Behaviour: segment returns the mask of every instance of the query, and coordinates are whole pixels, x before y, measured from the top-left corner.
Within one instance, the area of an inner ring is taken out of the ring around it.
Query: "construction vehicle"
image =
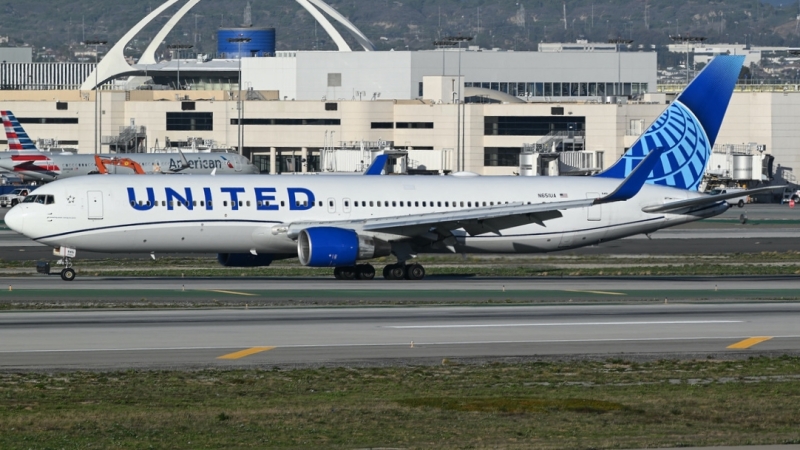
[[[103,158],[99,155],[95,155],[95,161],[99,174],[109,174],[108,169],[105,165],[110,165],[128,168],[132,170],[137,174],[145,174],[144,170],[139,163],[129,158],[120,158],[116,157],[110,158]]]

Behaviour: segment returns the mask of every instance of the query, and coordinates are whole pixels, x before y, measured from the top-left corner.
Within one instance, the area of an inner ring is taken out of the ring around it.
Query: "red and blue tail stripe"
[[[7,138],[9,150],[39,150],[35,144],[30,138],[11,111],[0,111],[2,118],[3,125]]]

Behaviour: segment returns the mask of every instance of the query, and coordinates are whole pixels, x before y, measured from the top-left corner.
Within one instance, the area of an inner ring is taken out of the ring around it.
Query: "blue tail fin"
[[[381,154],[376,157],[372,163],[365,172],[364,175],[381,175],[381,174],[385,167],[386,163],[388,159],[388,155],[384,154]]]
[[[3,110],[5,111],[0,111],[4,128],[7,138],[9,150],[38,150],[37,146],[34,144],[11,111]]]
[[[664,152],[648,178],[647,183],[669,186],[690,190],[697,190],[705,171],[712,148],[716,139],[737,80],[743,64],[744,56],[731,56],[723,55],[715,58],[703,69],[677,98],[656,120],[649,128],[614,165],[596,176],[624,179],[653,148],[664,147]]]

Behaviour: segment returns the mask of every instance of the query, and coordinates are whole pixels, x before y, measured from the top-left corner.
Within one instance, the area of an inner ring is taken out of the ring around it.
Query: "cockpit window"
[[[54,204],[54,195],[29,195],[22,200],[22,203],[31,203],[48,204],[46,205]]]

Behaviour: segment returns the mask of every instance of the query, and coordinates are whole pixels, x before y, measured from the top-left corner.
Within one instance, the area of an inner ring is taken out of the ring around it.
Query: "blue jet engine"
[[[389,243],[373,237],[359,235],[353,230],[331,227],[313,227],[302,230],[298,237],[298,256],[302,265],[312,267],[339,267],[354,266],[357,260],[364,260],[391,255],[391,247]]]

